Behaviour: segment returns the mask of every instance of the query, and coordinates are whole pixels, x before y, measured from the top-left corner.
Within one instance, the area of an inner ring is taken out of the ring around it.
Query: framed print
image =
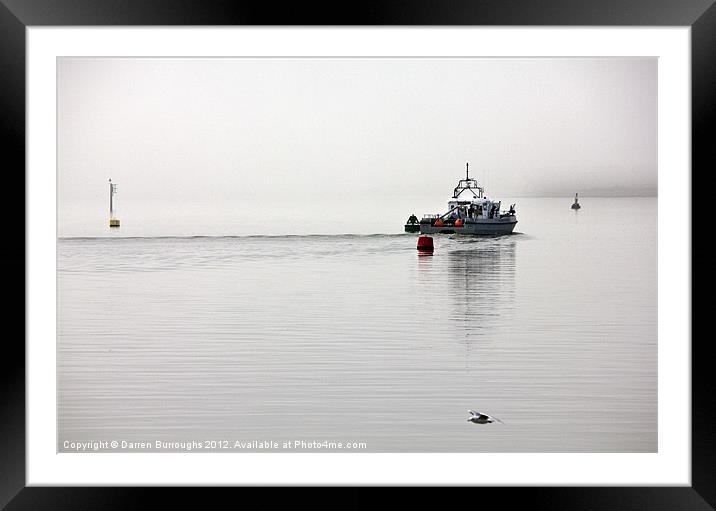
[[[149,490],[116,486],[393,485],[481,486],[496,503],[515,498],[492,486],[519,486],[521,495],[554,508],[709,508],[715,502],[711,389],[706,342],[691,334],[692,170],[712,163],[714,8],[709,1],[686,2],[674,9],[619,2],[602,9],[555,2],[548,12],[522,2],[477,7],[466,1],[447,11],[424,3],[389,2],[356,11],[349,19],[315,5],[299,13],[246,5],[149,2],[139,7],[2,0],[3,132],[8,145],[8,174],[25,193],[24,222],[8,217],[9,240],[25,238],[24,251],[8,245],[7,267],[22,266],[25,324],[7,359],[1,503],[11,509],[55,507],[61,501],[92,508],[136,505]],[[371,499],[363,490],[353,489],[351,504]],[[6,314],[21,315],[15,299]]]

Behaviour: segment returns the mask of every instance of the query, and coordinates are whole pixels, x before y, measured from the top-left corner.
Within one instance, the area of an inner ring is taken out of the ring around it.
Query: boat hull
[[[428,223],[420,223],[420,234],[451,234],[474,235],[481,235],[488,236],[503,235],[512,233],[518,221],[513,217],[507,217],[503,219],[479,222],[469,223],[459,227],[449,225],[441,226],[435,226]]]

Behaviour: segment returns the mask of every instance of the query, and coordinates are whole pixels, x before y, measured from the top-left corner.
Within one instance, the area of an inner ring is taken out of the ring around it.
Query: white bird
[[[495,421],[504,424],[501,420],[495,417],[485,414],[471,410],[468,410],[468,412],[471,416],[467,419],[469,423],[470,422],[477,424],[485,424],[495,422]]]

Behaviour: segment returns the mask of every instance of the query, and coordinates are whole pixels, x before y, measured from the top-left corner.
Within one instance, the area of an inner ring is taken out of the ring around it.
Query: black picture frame
[[[713,0],[540,0],[453,0],[445,3],[428,0],[404,0],[364,1],[339,8],[336,2],[289,3],[181,0],[0,0],[0,139],[3,144],[4,189],[17,203],[3,225],[9,245],[1,254],[5,277],[21,294],[13,293],[2,310],[8,324],[18,325],[24,315],[25,299],[25,256],[25,225],[17,212],[24,211],[25,169],[25,29],[30,26],[177,25],[450,25],[691,26],[692,76],[692,186],[713,165],[716,145],[712,140],[716,100],[716,7]],[[708,351],[709,338],[692,336],[692,485],[688,487],[569,487],[481,488],[476,493],[456,492],[465,505],[510,507],[516,499],[529,499],[531,509],[716,509],[716,420],[714,404],[714,378]],[[159,489],[139,488],[25,487],[25,325],[23,321],[17,333],[6,335],[1,377],[0,470],[0,509],[121,509],[143,507],[149,497],[161,493],[163,508],[178,503],[206,506],[207,502],[186,488]],[[370,505],[375,501],[370,489],[353,488],[339,497],[323,496],[343,508]],[[292,506],[317,502],[304,493],[292,496]],[[403,498],[403,506],[423,500],[421,491]],[[701,253],[692,247],[692,265]],[[691,315],[701,305],[694,301]]]

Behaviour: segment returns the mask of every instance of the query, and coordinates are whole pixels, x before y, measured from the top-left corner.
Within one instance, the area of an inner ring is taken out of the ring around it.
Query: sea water
[[[58,451],[161,451],[560,452],[657,452],[657,198],[581,199],[582,210],[570,210],[572,199],[520,199],[517,209],[519,222],[513,235],[488,238],[436,235],[434,255],[419,255],[415,235],[402,233],[402,224],[387,225],[374,219],[353,222],[352,234],[335,225],[315,230],[322,235],[241,235],[231,235],[231,222],[195,222],[188,228],[106,229],[59,237],[57,245],[58,288],[57,351]],[[496,416],[504,422],[482,425],[467,422],[469,408]]]

